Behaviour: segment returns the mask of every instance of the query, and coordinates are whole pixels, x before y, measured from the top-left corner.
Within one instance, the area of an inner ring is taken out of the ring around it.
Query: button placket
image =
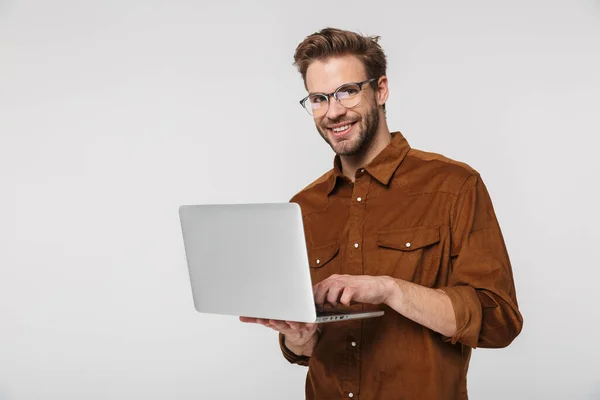
[[[362,273],[363,269],[363,265],[362,249],[363,243],[362,232],[364,223],[365,209],[365,195],[368,184],[369,176],[359,173],[356,178],[353,186],[351,206],[350,207],[348,238],[348,245],[350,252],[348,255],[348,261],[347,265],[349,274],[358,275]]]
[[[345,265],[347,273],[351,275],[359,275],[364,273],[363,246],[364,246],[363,229],[365,221],[366,203],[366,197],[371,178],[370,175],[362,173],[365,171],[360,171],[355,180],[352,193],[350,200],[350,210],[348,222],[347,240],[346,245],[348,250],[347,261]],[[346,359],[346,364],[342,387],[346,396],[355,399],[359,398],[358,392],[360,387],[361,353],[358,343],[360,343],[361,337],[361,330],[359,322],[349,325],[348,336],[345,343]]]

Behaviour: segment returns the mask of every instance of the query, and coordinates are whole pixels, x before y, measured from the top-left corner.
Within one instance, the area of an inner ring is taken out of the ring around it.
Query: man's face
[[[350,108],[345,108],[332,96],[329,101],[329,107],[326,114],[314,119],[316,127],[323,138],[331,147],[335,153],[344,156],[350,156],[355,155],[366,148],[375,135],[379,124],[379,115],[375,92],[370,84],[364,84],[361,93],[361,101],[357,106]],[[354,56],[344,56],[329,59],[325,61],[315,61],[307,68],[306,81],[307,87],[310,93],[331,93],[341,85],[351,82],[360,82],[373,77],[367,77],[362,62]]]

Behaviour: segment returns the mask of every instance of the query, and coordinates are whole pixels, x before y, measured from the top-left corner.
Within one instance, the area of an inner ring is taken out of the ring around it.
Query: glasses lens
[[[304,105],[308,112],[312,115],[317,117],[323,115],[327,112],[328,104],[328,100],[326,96],[322,95],[315,94],[308,97],[308,98]]]
[[[337,101],[345,107],[353,107],[357,105],[360,101],[361,97],[361,91],[359,86],[355,84],[349,84],[343,86],[339,88],[335,95]]]

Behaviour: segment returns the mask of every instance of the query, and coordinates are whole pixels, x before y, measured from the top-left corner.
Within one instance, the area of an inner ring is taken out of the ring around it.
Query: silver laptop
[[[273,203],[269,204],[209,205],[185,205],[178,207],[195,309],[199,312],[206,313],[313,323],[333,322],[352,319],[377,317],[383,315],[384,311],[353,312],[329,311],[320,313],[315,307],[303,223],[300,206],[295,203]]]

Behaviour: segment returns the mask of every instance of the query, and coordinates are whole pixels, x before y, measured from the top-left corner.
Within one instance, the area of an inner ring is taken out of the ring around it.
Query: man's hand
[[[311,323],[305,323],[256,318],[240,317],[240,321],[247,323],[253,323],[263,325],[283,334],[285,338],[285,344],[287,348],[296,354],[302,356],[311,356],[318,339],[318,328],[317,324]]]
[[[353,303],[359,303],[380,304],[385,303],[390,292],[391,281],[389,277],[383,276],[367,276],[345,275],[331,275],[330,277],[313,286],[313,291],[315,299],[315,303],[319,309],[323,309],[323,306],[329,304],[335,307],[339,304],[347,306]]]

